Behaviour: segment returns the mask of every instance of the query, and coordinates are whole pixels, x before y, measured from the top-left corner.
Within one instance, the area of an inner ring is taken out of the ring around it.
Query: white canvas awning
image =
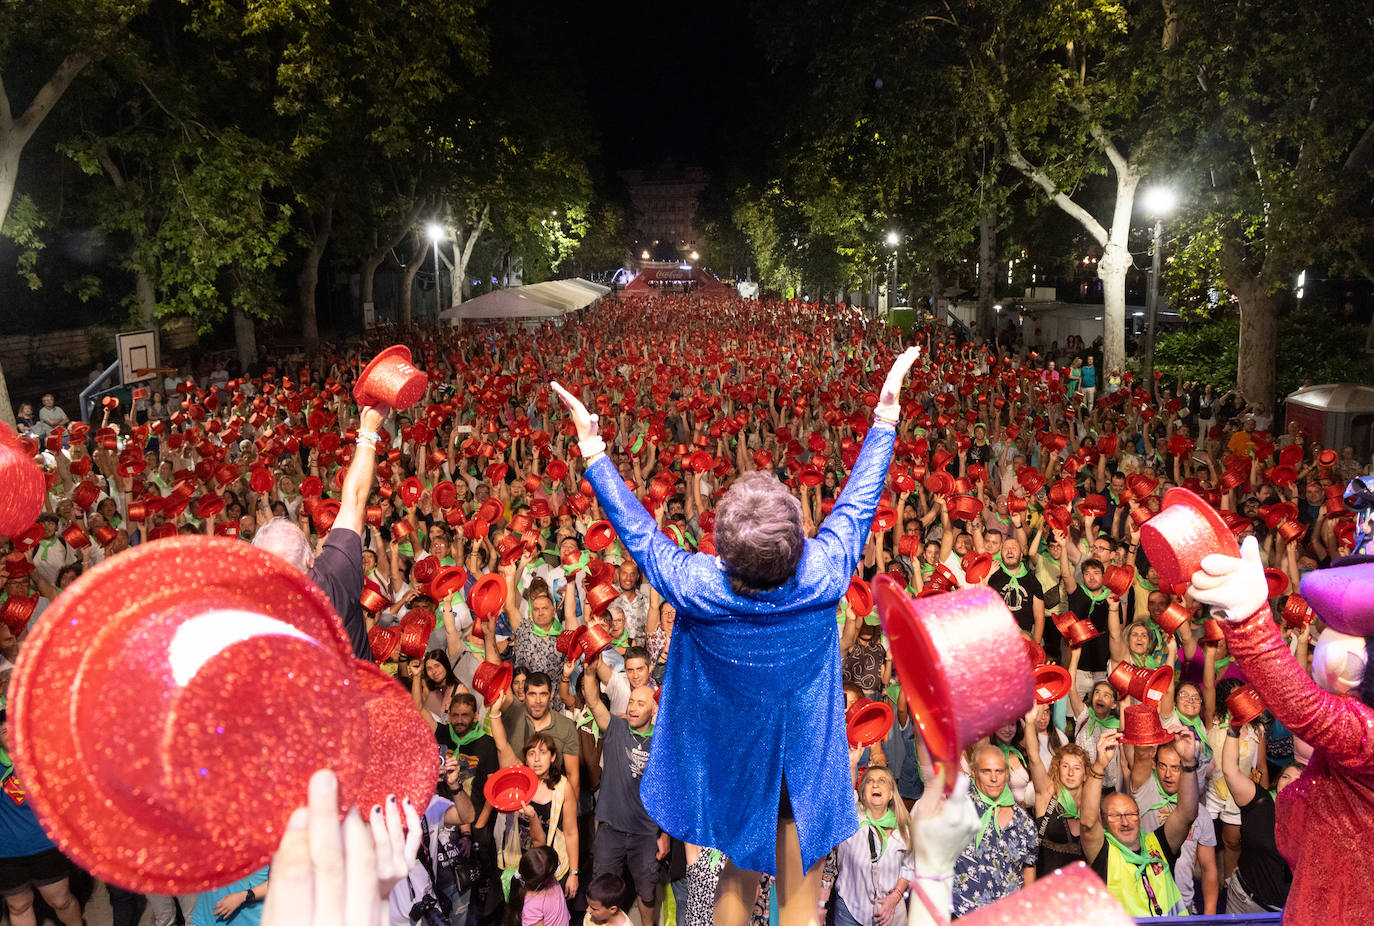
[[[445,310],[439,316],[442,321],[454,322],[466,319],[483,320],[555,318],[584,308],[610,292],[609,288],[580,279],[569,279],[496,290]]]

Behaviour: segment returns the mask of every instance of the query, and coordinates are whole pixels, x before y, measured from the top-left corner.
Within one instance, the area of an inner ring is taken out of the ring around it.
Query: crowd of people
[[[1296,593],[1300,577],[1352,548],[1355,530],[1339,492],[1366,464],[1291,427],[1273,434],[1269,408],[1163,376],[1142,384],[1117,371],[1099,380],[1094,347],[962,342],[944,327],[898,332],[849,307],[659,294],[608,299],[561,327],[390,331],[235,373],[219,365],[195,378],[172,373],[137,389],[131,408],[107,402],[97,424],[75,423],[46,395],[37,416],[21,408],[18,430],[47,475],[48,499],[35,527],[4,542],[0,685],[5,685],[30,625],[83,571],[139,545],[182,533],[235,537],[277,553],[309,574],[331,598],[359,655],[375,660],[411,692],[443,762],[435,798],[423,815],[437,837],[390,899],[393,923],[562,925],[572,921],[708,924],[726,858],[716,848],[675,841],[646,810],[638,787],[653,750],[656,704],[672,657],[676,612],[612,531],[583,471],[574,426],[546,385],[555,379],[597,413],[610,461],[665,535],[686,552],[715,553],[716,502],[740,477],[770,470],[794,490],[808,537],[829,517],[860,452],[890,357],[914,343],[920,354],[902,397],[892,467],[848,595],[835,615],[845,703],[887,699],[897,719],[883,740],[850,751],[859,827],[825,862],[822,917],[839,924],[902,925],[914,877],[911,811],[933,774],[865,584],[885,572],[919,597],[980,583],[996,589],[1022,629],[1034,663],[1058,663],[1072,674],[1067,691],[964,752],[980,829],[958,859],[950,886],[953,913],[968,914],[1077,859],[1089,863],[1133,916],[1282,909],[1291,875],[1275,847],[1274,793],[1291,783],[1307,757],[1268,712],[1238,718],[1233,695],[1246,682],[1204,607],[1159,578],[1139,540],[1169,486],[1186,486],[1213,504],[1236,537],[1258,537],[1271,581],[1271,607],[1300,663],[1307,661],[1314,616]],[[43,902],[67,925],[80,923],[81,876],[46,838],[8,765],[0,811],[0,889],[18,926]],[[393,342],[406,344],[429,383],[421,401],[393,414],[354,405],[351,387],[371,356]],[[266,873],[198,899],[147,898],[160,925],[189,908],[189,922],[252,922],[272,886]],[[527,766],[538,780],[525,806],[504,812],[487,800],[487,780],[509,766]],[[1143,702],[1123,689],[1119,667],[1174,670],[1162,698]],[[764,925],[779,903],[766,875],[755,892],[754,921]],[[762,691],[735,706],[744,716],[771,714],[780,693]],[[116,916],[135,923],[144,900],[112,887]],[[684,801],[723,801],[728,794],[691,794]]]

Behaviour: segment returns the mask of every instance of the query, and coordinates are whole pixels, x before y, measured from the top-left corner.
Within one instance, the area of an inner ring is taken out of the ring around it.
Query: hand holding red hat
[[[957,860],[979,830],[979,815],[969,797],[970,775],[960,772],[948,797],[943,786],[927,788],[915,806],[912,818],[914,833],[912,854],[917,877],[924,879],[937,879],[950,876]],[[949,773],[948,769],[937,770],[938,777]]]
[[[1228,621],[1237,622],[1244,620],[1265,606],[1268,587],[1256,539],[1252,535],[1244,540],[1239,558],[1214,553],[1203,558],[1200,569],[1193,574],[1189,592],[1195,600],[1209,605]]]
[[[379,922],[384,921],[388,895],[416,862],[422,831],[419,815],[408,799],[403,802],[404,826],[395,801],[389,801],[385,809],[373,808],[367,823],[354,809],[339,823],[337,778],[327,770],[317,771],[310,780],[307,807],[298,808],[291,817],[271,864],[273,883],[265,901],[262,919],[263,926],[283,926],[303,922]]]

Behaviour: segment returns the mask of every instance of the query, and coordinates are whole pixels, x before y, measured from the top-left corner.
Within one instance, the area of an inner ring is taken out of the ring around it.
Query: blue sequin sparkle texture
[[[816,537],[807,541],[795,576],[784,585],[752,599],[734,594],[716,556],[685,553],[666,537],[605,456],[586,471],[608,519],[652,586],[678,610],[650,760],[640,786],[645,809],[664,831],[684,841],[721,850],[740,868],[774,874],[779,801],[784,774],[807,868],[858,829],[845,732],[836,610],[860,557],[885,482],[895,440],[894,428],[877,422],[868,433],[848,482]]]

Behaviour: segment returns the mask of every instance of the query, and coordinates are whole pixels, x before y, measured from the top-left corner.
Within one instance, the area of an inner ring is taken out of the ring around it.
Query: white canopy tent
[[[580,279],[554,281],[496,290],[442,311],[439,318],[452,324],[462,320],[536,320],[561,317],[566,314],[583,309],[609,292],[609,288]]]

